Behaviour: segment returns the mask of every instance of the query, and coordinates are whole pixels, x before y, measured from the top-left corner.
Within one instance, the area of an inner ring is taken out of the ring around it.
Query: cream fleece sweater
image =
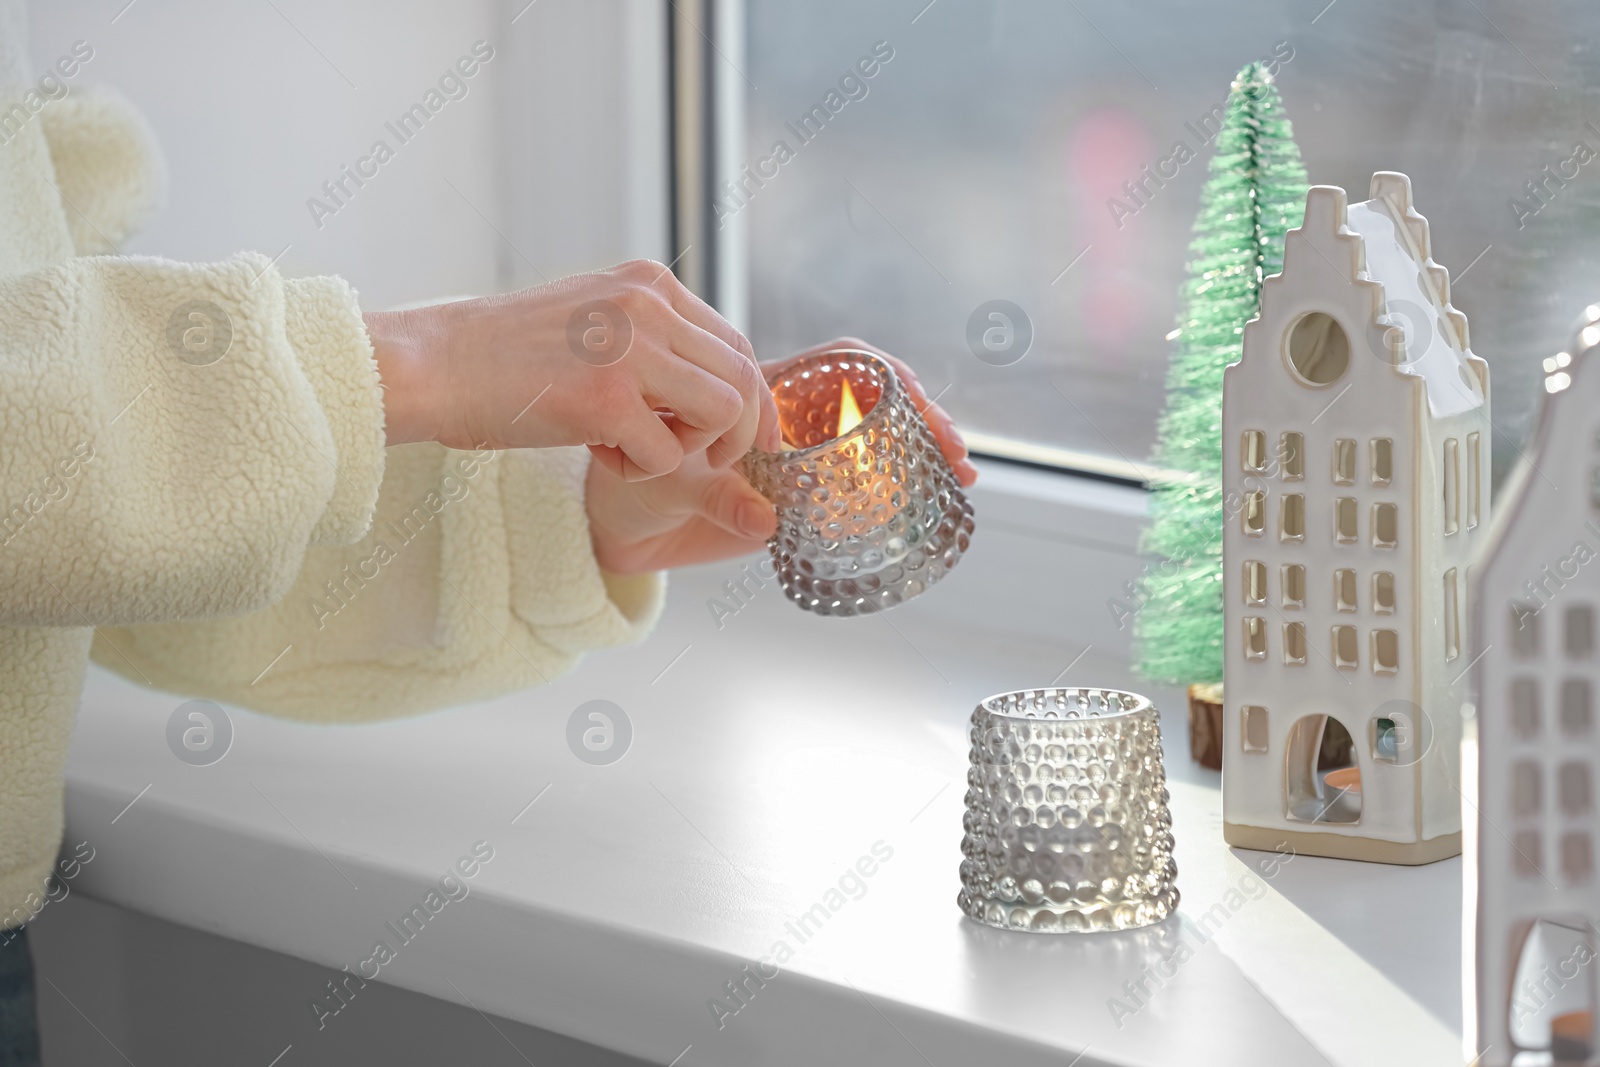
[[[385,450],[381,387],[353,289],[336,277],[285,280],[263,255],[248,253],[205,266],[111,255],[159,199],[160,160],[140,118],[114,95],[88,93],[73,80],[68,96],[47,100],[29,71],[21,0],[0,0],[0,929],[36,911],[62,832],[62,772],[87,658],[151,685],[308,721],[354,721],[400,716],[539,683],[571,668],[581,652],[638,638],[659,613],[665,583],[659,576],[620,578],[599,570],[590,545],[583,495],[588,454],[580,449],[467,453],[421,444]]]

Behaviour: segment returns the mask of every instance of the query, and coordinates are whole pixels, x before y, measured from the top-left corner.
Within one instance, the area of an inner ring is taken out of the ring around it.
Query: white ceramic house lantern
[[[1431,259],[1427,221],[1412,208],[1409,178],[1382,171],[1372,178],[1370,200],[1348,206],[1344,190],[1322,185],[1309,190],[1303,225],[1287,234],[1283,272],[1264,281],[1259,314],[1244,329],[1241,360],[1226,370],[1223,411],[1225,665],[1223,794],[1226,840],[1235,846],[1404,864],[1428,863],[1460,852],[1460,710],[1466,690],[1466,569],[1487,530],[1490,438],[1487,364],[1470,352],[1465,316],[1450,306],[1448,273]]]
[[[1468,820],[1466,915],[1477,918],[1467,940],[1466,974],[1476,973],[1476,1004],[1468,1003],[1466,1035],[1486,1067],[1509,1064],[1519,1052],[1548,1052],[1556,1063],[1595,1063],[1600,887],[1596,874],[1596,778],[1600,773],[1600,726],[1596,726],[1600,593],[1600,306],[1589,307],[1572,348],[1545,361],[1545,403],[1523,462],[1508,481],[1488,543],[1474,573],[1473,709],[1467,728]],[[1470,764],[1477,761],[1474,794]]]

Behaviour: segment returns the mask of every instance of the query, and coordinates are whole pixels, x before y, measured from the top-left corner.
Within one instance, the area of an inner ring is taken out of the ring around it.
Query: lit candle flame
[[[844,378],[841,382],[840,413],[835,437],[842,437],[862,421],[863,416],[848,380]]]

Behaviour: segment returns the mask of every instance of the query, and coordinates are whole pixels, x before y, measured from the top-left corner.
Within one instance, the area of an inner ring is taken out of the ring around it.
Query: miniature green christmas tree
[[[1147,566],[1135,625],[1141,674],[1152,680],[1179,685],[1221,681],[1223,660],[1222,535],[1225,518],[1221,479],[1221,400],[1224,368],[1239,359],[1243,325],[1257,313],[1263,278],[1281,270],[1284,235],[1302,219],[1307,191],[1306,175],[1279,97],[1263,64],[1247,65],[1234,80],[1194,226],[1183,303],[1167,380],[1167,397],[1155,462],[1166,474],[1153,486],[1152,523],[1142,544],[1152,562]]]

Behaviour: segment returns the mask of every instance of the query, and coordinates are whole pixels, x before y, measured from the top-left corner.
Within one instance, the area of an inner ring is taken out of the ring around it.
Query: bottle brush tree
[[[1224,368],[1240,358],[1243,325],[1257,313],[1263,278],[1282,269],[1284,234],[1302,221],[1308,181],[1280,98],[1263,63],[1246,66],[1234,80],[1202,193],[1189,250],[1188,271],[1167,379],[1167,396],[1154,460],[1160,472],[1152,490],[1152,522],[1141,544],[1148,561],[1134,621],[1140,672],[1150,680],[1173,684],[1217,683],[1222,678],[1223,609],[1222,534],[1227,515],[1222,490],[1221,402]]]

